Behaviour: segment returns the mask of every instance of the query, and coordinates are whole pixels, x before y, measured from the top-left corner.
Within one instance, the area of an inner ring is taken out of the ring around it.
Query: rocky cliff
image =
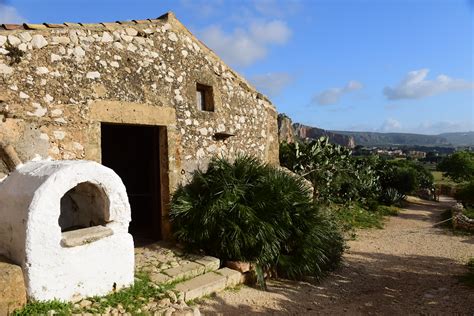
[[[291,119],[284,114],[279,114],[278,119],[278,124],[279,138],[280,142],[286,141],[287,142],[293,142],[296,140],[308,140],[317,139],[322,136],[328,137],[329,141],[332,143],[338,144],[350,148],[354,148],[356,144],[355,145],[354,137],[346,135],[335,133],[322,129],[314,127],[308,126],[298,123],[292,123]]]

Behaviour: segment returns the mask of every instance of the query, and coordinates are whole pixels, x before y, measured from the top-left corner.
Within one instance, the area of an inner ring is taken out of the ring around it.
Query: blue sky
[[[215,0],[200,1],[184,0],[179,1],[123,0],[49,0],[10,1],[0,0],[0,22],[98,22],[133,19],[154,18],[170,10],[194,33],[233,67],[272,99],[278,110],[289,115],[294,121],[333,130],[356,130],[436,134],[442,132],[474,130],[474,0],[300,0],[249,0],[245,1]]]

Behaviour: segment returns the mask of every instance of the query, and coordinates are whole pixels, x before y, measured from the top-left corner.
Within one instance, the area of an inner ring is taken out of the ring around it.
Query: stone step
[[[175,290],[181,293],[185,301],[189,301],[198,298],[223,290],[226,288],[235,286],[241,283],[241,273],[237,271],[227,268],[223,268],[216,271],[208,272],[176,285]]]
[[[194,260],[185,264],[175,267],[163,270],[163,271],[155,273],[151,273],[150,276],[151,281],[158,284],[161,283],[170,283],[172,282],[190,279],[197,276],[205,274],[205,273],[218,270],[220,265],[220,260],[217,258],[209,256],[205,256],[203,257],[198,257],[191,259]]]

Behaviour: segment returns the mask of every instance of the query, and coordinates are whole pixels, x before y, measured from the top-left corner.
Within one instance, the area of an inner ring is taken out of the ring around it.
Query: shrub
[[[343,240],[335,225],[331,225],[312,203],[311,195],[302,179],[264,164],[252,157],[239,157],[232,163],[223,159],[212,159],[206,172],[196,171],[191,182],[187,185],[178,188],[173,197],[170,214],[176,238],[191,248],[204,250],[207,254],[216,256],[223,260],[236,260],[254,262],[261,269],[278,268],[288,276],[295,278],[305,275],[320,276],[339,262],[343,246]],[[293,264],[290,270],[288,262]],[[302,255],[306,260],[300,260]]]
[[[474,179],[469,182],[458,186],[455,194],[455,198],[460,201],[462,201],[463,204],[468,207],[470,206],[474,206]]]
[[[474,178],[474,152],[463,151],[459,151],[445,158],[438,164],[437,169],[444,172],[444,174],[452,179],[456,182],[469,181]]]

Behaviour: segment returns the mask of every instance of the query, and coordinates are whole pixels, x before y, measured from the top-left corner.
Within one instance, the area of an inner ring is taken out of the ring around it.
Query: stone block
[[[210,272],[205,274],[184,282],[177,285],[175,289],[180,292],[182,292],[185,300],[186,301],[192,300],[196,298],[202,297],[209,294],[220,291],[226,288],[227,276],[219,274],[215,272]]]
[[[166,283],[172,280],[173,279],[169,276],[162,273],[151,273],[150,275],[150,279],[153,283],[157,284],[161,284]]]
[[[62,233],[62,237],[61,244],[66,247],[74,247],[84,245],[103,238],[113,235],[112,229],[107,227],[101,226],[94,226],[91,227],[70,231]]]
[[[191,278],[205,273],[205,266],[202,265],[198,263],[192,262],[172,268],[167,269],[163,271],[162,272],[172,278],[169,280],[172,281]]]
[[[249,262],[237,261],[227,261],[225,265],[229,268],[235,270],[236,270],[242,273],[249,272],[251,267]]]
[[[14,310],[21,307],[26,304],[26,290],[22,270],[20,266],[11,263],[9,260],[2,256],[0,256],[0,315],[9,315]]]
[[[242,283],[242,274],[238,271],[232,269],[226,268],[222,268],[215,272],[221,275],[226,277],[226,287],[233,287],[237,285]]]
[[[195,262],[205,266],[205,271],[207,272],[211,271],[215,271],[219,269],[220,265],[220,260],[217,258],[209,256],[205,256],[198,259],[194,260]]]

